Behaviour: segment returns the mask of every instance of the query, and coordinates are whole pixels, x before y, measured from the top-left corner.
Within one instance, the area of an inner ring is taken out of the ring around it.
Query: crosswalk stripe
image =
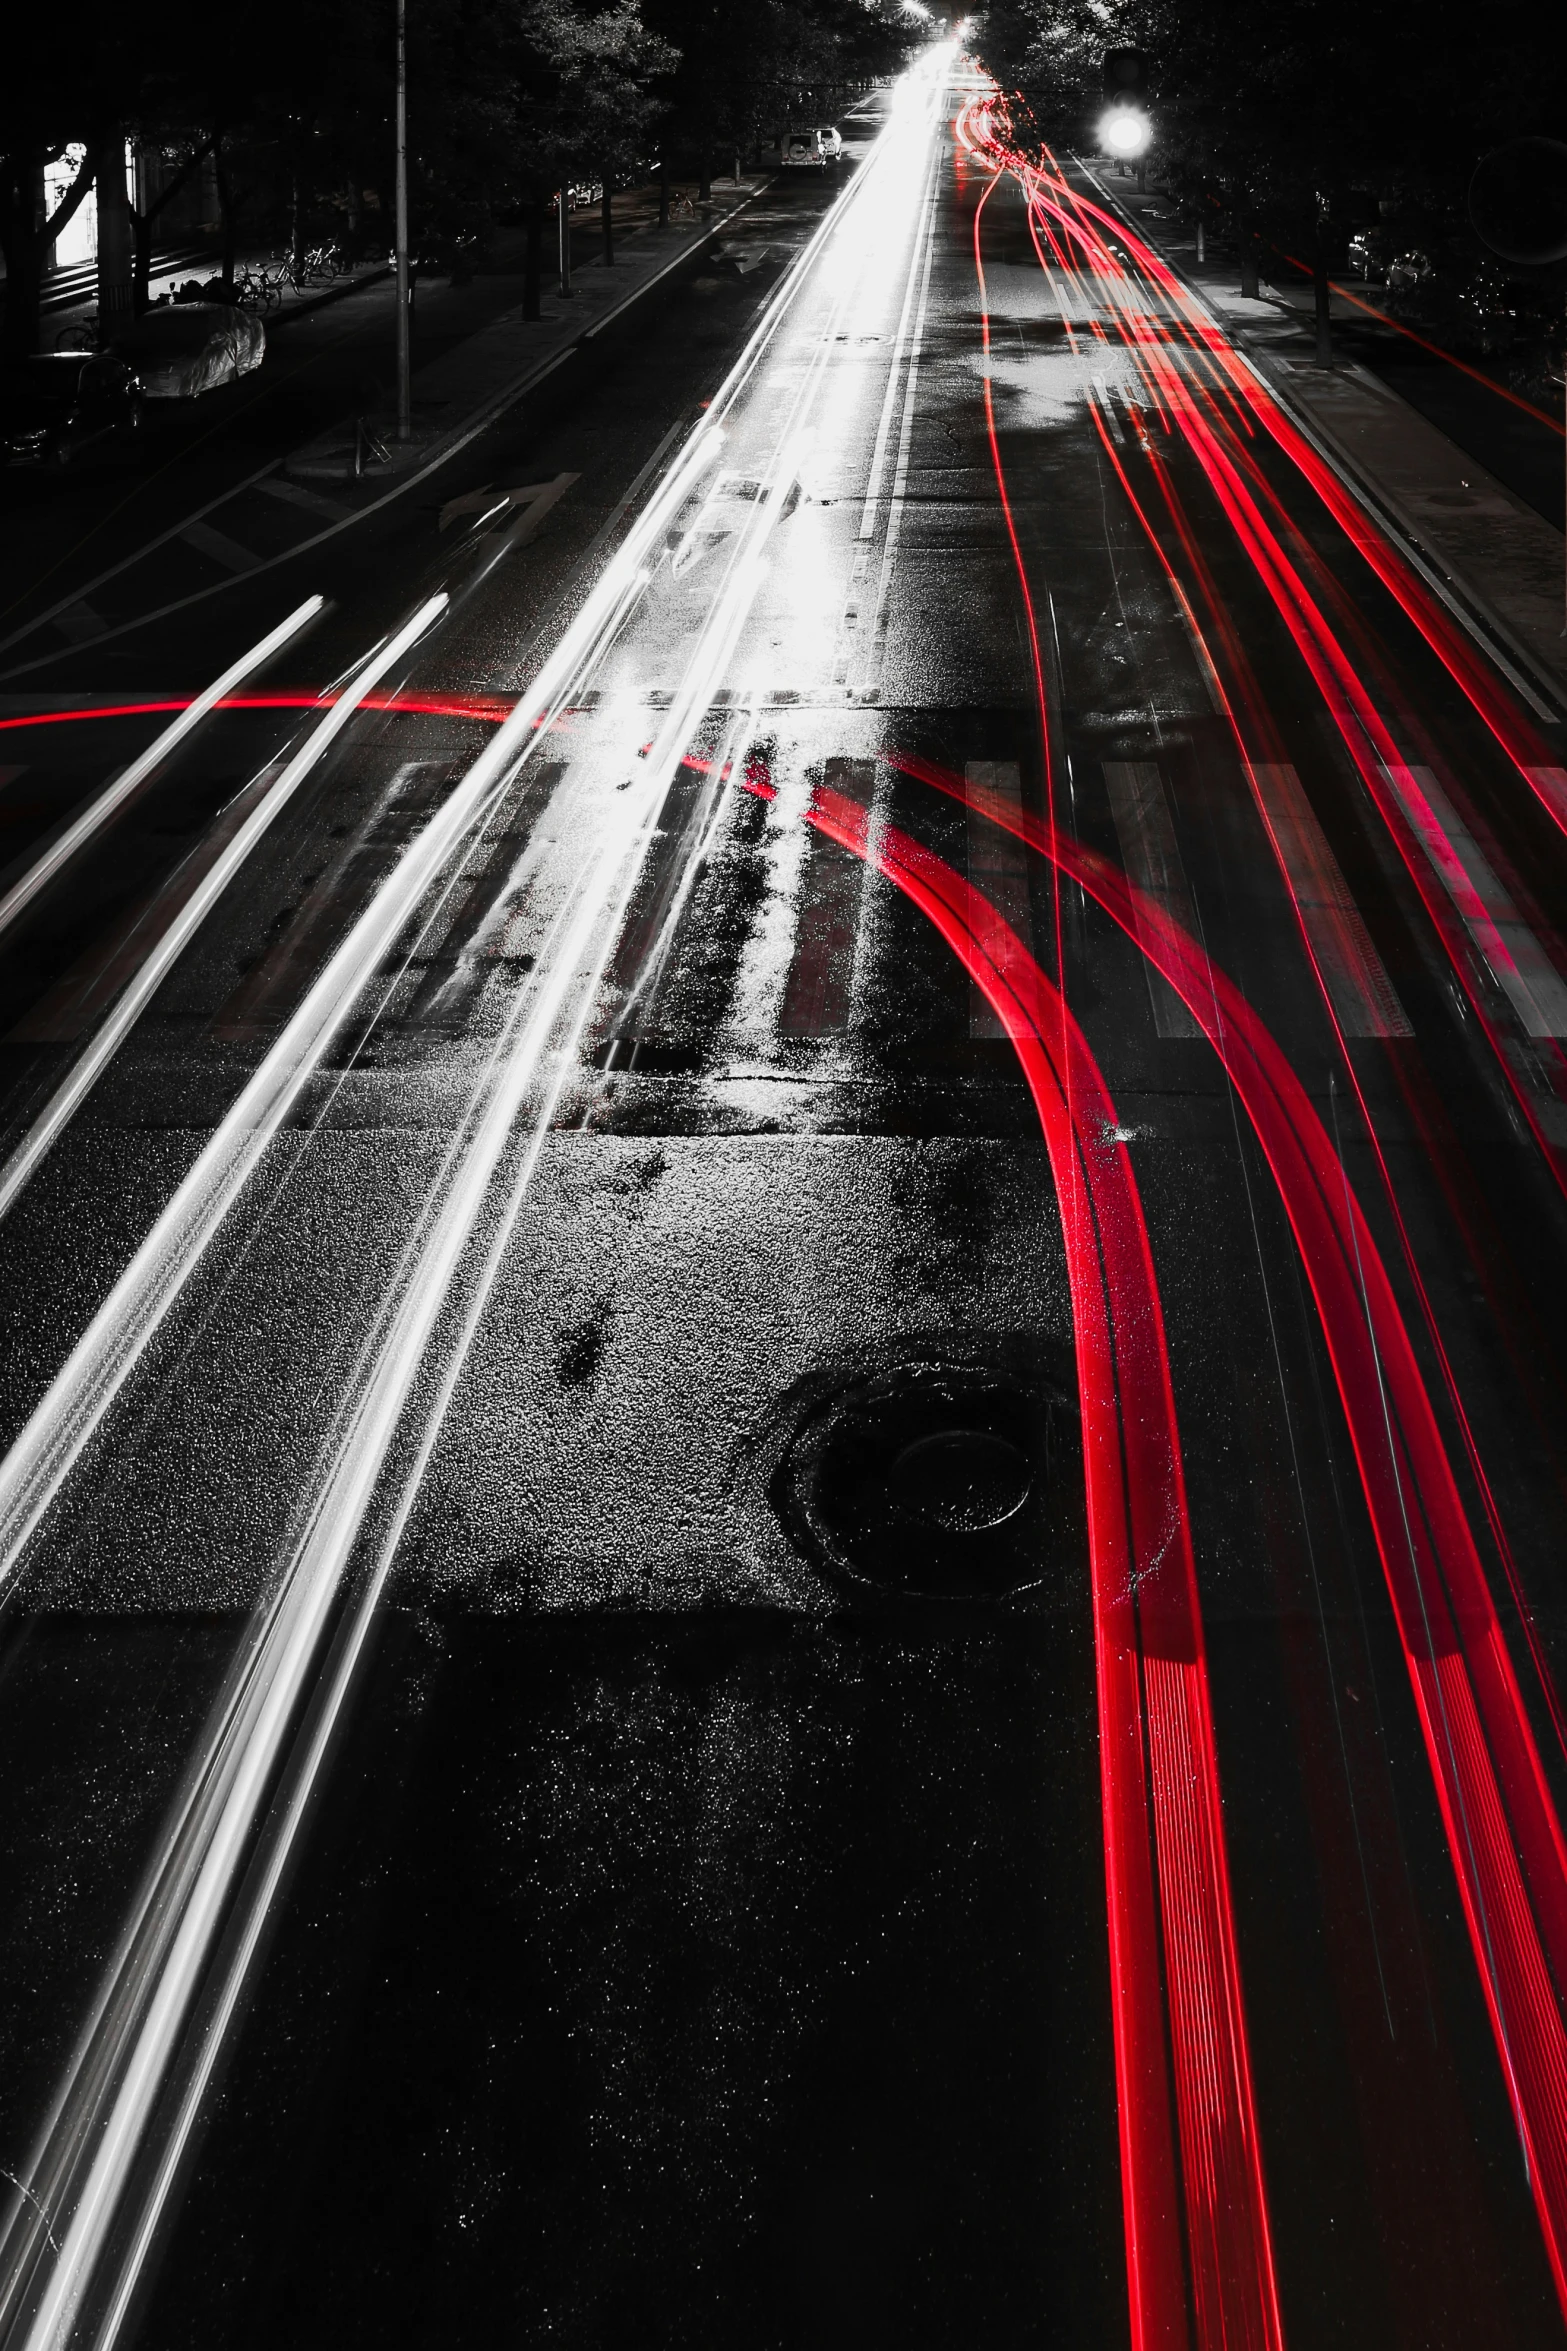
[[[1103,768],[1122,857],[1129,878],[1176,923],[1193,936],[1201,935],[1159,768],[1156,762],[1104,762]],[[1157,1034],[1165,1038],[1196,1038],[1203,1033],[1189,1009],[1157,970],[1151,956],[1145,955],[1145,972]]]
[[[1429,767],[1383,768],[1386,775],[1487,966],[1511,1002],[1527,1034],[1537,1037],[1567,1038],[1567,985],[1514,903]]]
[[[1559,823],[1567,828],[1567,768],[1556,766],[1536,766],[1528,770],[1538,791],[1550,806]]]
[[[1033,950],[1032,919],[1027,852],[1018,837],[971,807],[966,812],[966,859],[968,880],[984,898],[998,920],[1014,932],[1031,954]],[[1021,810],[1020,768],[1015,761],[969,760],[965,767],[966,781],[995,795],[1015,810]],[[970,982],[968,1034],[974,1038],[1002,1038],[1007,1031],[983,990]]]
[[[206,555],[232,572],[240,573],[259,568],[262,558],[205,522],[196,521],[189,524],[178,534],[182,540],[196,551]]]
[[[1361,1037],[1409,1036],[1414,1033],[1293,765],[1256,762],[1250,770],[1260,807],[1344,1034]]]
[[[864,898],[866,866],[824,846],[813,831],[805,866],[794,948],[779,1023],[780,1035],[797,1039],[841,1035],[849,1029],[853,1002],[854,967]],[[868,801],[875,777],[874,761],[834,757],[826,761],[826,781],[833,790]]]

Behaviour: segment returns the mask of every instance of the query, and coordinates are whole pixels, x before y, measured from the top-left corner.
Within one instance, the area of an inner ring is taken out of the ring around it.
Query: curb
[[[713,223],[650,278],[630,290],[615,306],[551,355],[505,385],[431,443],[421,462],[380,499],[351,519],[356,522],[430,474],[468,444],[509,408],[543,383],[699,253],[763,194],[773,181],[760,182],[743,201]],[[351,458],[346,465],[325,457],[313,463],[303,450],[281,460],[284,473],[294,480],[353,480]],[[349,527],[347,522],[334,526],[334,531]]]

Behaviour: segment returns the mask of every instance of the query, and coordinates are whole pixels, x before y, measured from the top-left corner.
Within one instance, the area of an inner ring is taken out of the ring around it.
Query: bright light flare
[[[1111,109],[1101,120],[1098,131],[1102,149],[1120,160],[1134,160],[1146,154],[1152,140],[1152,126],[1146,115],[1135,107],[1121,106]]]

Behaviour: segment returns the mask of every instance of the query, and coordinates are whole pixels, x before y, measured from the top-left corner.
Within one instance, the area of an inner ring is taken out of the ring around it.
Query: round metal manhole
[[[919,1360],[851,1380],[807,1412],[786,1446],[771,1482],[774,1502],[797,1544],[836,1577],[860,1586],[961,1597],[1003,1596],[1042,1583],[1081,1552],[1082,1483],[1075,1408],[1065,1397],[986,1368]]]

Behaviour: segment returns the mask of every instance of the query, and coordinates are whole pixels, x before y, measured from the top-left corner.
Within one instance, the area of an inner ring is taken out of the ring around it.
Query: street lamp
[[[396,147],[395,214],[397,403],[396,439],[404,443],[412,438],[409,290],[407,143],[406,0],[396,0]]]

